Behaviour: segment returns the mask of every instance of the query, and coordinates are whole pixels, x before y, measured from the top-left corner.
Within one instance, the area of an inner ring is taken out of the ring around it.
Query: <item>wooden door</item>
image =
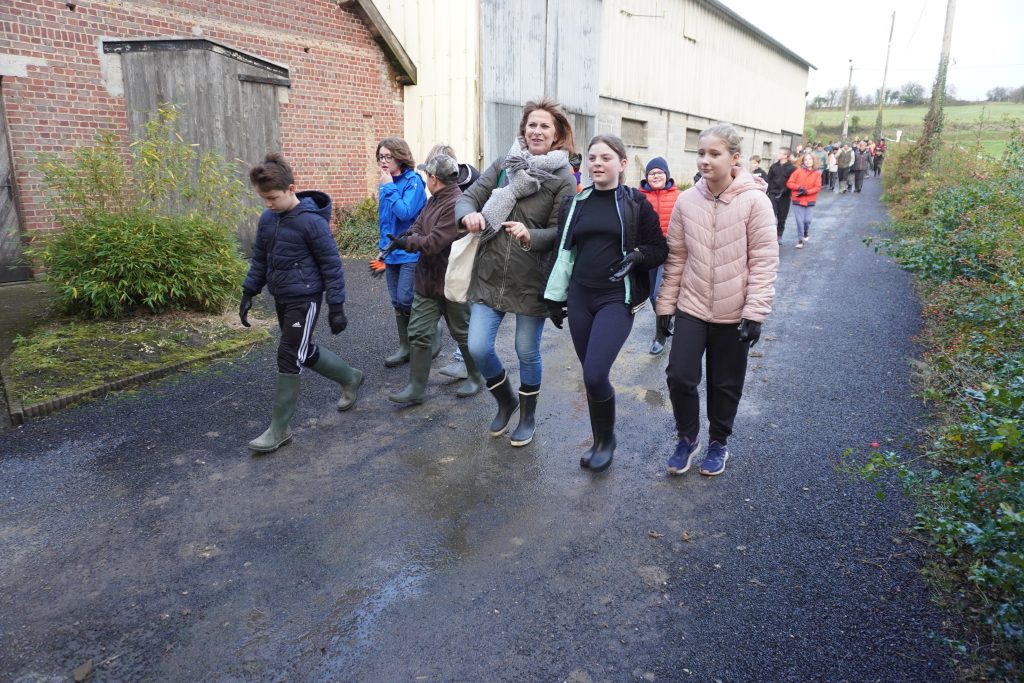
[[[21,281],[32,279],[32,270],[24,260],[22,252],[23,238],[17,207],[15,182],[12,158],[3,106],[2,85],[0,83],[0,283]]]

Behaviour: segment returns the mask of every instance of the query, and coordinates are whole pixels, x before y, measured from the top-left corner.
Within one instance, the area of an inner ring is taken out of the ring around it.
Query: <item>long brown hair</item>
[[[528,101],[523,108],[523,114],[519,126],[519,135],[524,138],[528,117],[533,111],[542,110],[548,112],[555,120],[556,135],[552,145],[552,150],[564,150],[569,155],[575,154],[575,146],[572,126],[558,102],[545,96],[540,99]]]
[[[394,160],[403,171],[411,169],[415,167],[415,162],[412,153],[408,144],[405,140],[397,137],[389,137],[380,141],[377,146],[375,155],[379,161],[380,149],[383,147],[387,148],[390,152]]]

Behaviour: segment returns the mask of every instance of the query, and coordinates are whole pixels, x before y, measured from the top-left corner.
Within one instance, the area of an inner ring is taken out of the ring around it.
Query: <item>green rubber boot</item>
[[[399,392],[388,396],[389,400],[396,403],[411,405],[423,403],[431,365],[431,358],[432,349],[416,346],[412,346],[410,350],[410,370],[408,384]]]
[[[409,361],[410,348],[409,346],[408,327],[410,318],[410,314],[395,310],[396,322],[399,335],[399,347],[396,351],[385,358],[385,363],[386,367],[395,367],[403,364]]]
[[[485,385],[485,379],[478,370],[472,358],[469,353],[467,345],[464,344],[459,347],[464,359],[467,375],[466,380],[462,381],[456,391],[456,397],[461,398],[470,397],[480,392]]]
[[[291,441],[292,435],[288,426],[296,408],[300,382],[300,374],[293,374],[279,373],[276,380],[271,423],[270,427],[262,434],[248,444],[250,449],[258,453],[267,453],[272,452]]]
[[[362,383],[364,378],[362,371],[352,368],[339,356],[321,346],[319,350],[319,356],[315,364],[308,367],[319,374],[338,383],[341,387],[341,396],[337,404],[337,410],[346,411],[352,408],[356,401],[358,390]]]

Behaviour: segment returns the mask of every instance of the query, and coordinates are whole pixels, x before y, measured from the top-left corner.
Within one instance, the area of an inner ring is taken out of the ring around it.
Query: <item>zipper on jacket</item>
[[[713,212],[712,217],[712,238],[711,257],[710,262],[711,270],[709,278],[708,303],[708,309],[711,319],[714,319],[713,305],[714,299],[713,295],[715,274],[715,252],[717,245],[717,212],[720,201],[719,196],[714,196]]]
[[[625,246],[625,226],[624,221],[619,203],[619,191],[616,190],[615,204],[617,213],[620,223],[620,250],[624,259],[626,255]],[[631,290],[630,275],[628,274],[624,279],[625,291],[625,303],[628,307],[631,302]]]
[[[501,283],[499,290],[497,302],[499,305],[499,310],[501,310],[500,306],[502,302],[507,282],[507,275],[511,251],[512,239],[506,232],[507,244]]]

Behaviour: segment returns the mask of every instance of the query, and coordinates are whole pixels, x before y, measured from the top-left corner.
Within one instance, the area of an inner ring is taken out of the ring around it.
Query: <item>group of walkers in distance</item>
[[[628,152],[616,135],[598,134],[579,155],[570,122],[556,101],[545,99],[525,103],[516,138],[507,153],[482,172],[458,162],[453,149],[438,144],[418,167],[406,142],[389,137],[378,143],[380,238],[371,273],[385,277],[396,322],[399,349],[382,360],[386,366],[409,365],[408,385],[388,399],[403,406],[423,403],[432,359],[439,353],[441,317],[460,350],[443,372],[462,381],[455,395],[470,397],[487,387],[497,406],[488,430],[492,437],[506,435],[512,447],[526,446],[534,439],[543,374],[541,341],[546,319],[560,330],[565,323],[581,366],[593,438],[579,465],[597,473],[610,467],[616,447],[616,394],[609,373],[632,329],[635,313],[649,302],[656,312],[656,333],[649,352],[657,357],[669,346],[667,380],[678,441],[666,464],[671,475],[687,472],[701,453],[698,389],[706,356],[708,443],[699,471],[709,477],[723,473],[729,458],[728,442],[743,389],[749,348],[757,342],[773,302],[781,227],[770,193],[774,176],[750,173],[741,162],[741,138],[731,124],[714,125],[700,133],[697,154],[699,178],[686,190],[678,188],[663,157],[651,159],[638,189],[623,184]],[[278,153],[251,170],[250,179],[267,208],[260,219],[251,265],[244,285],[239,317],[245,326],[253,298],[266,286],[274,298],[281,335],[277,356],[278,371],[270,427],[248,445],[256,453],[270,452],[288,443],[302,368],[308,368],[340,384],[339,411],[352,408],[364,374],[311,340],[321,300],[326,296],[331,334],[345,330],[345,286],[339,254],[329,228],[330,198],[322,192],[297,192],[291,168]],[[449,255],[456,240],[475,249],[464,302],[445,295],[451,280]],[[518,388],[496,350],[497,335],[505,317],[514,317],[514,346],[518,361]],[[821,188],[791,169],[783,184],[804,183],[792,189],[794,199],[812,197]],[[583,188],[575,170],[585,162],[589,181]]]
[[[887,142],[864,139],[853,145],[848,142],[834,142],[826,146],[819,142],[807,146],[799,145],[794,156],[790,148],[782,147],[764,177],[768,184],[768,191],[777,221],[777,237],[780,245],[791,205],[797,232],[796,248],[801,249],[809,242],[812,210],[819,194],[827,188],[833,192],[862,192],[864,179],[871,173],[876,177],[881,175]],[[751,163],[760,171],[760,157],[751,157]]]

